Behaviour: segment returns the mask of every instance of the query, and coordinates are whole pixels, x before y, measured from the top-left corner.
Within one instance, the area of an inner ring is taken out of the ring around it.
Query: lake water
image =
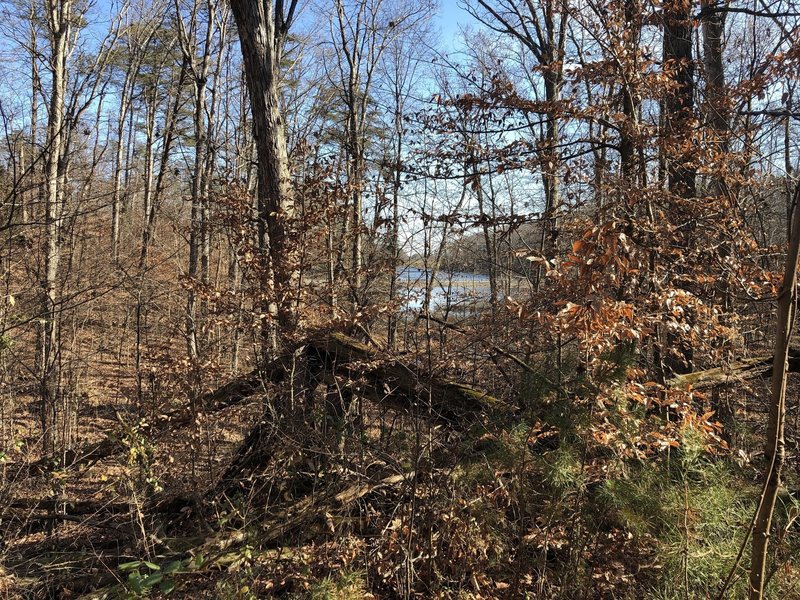
[[[447,310],[460,313],[469,312],[475,309],[476,305],[488,300],[489,296],[489,279],[487,275],[459,272],[438,272],[435,278],[428,310],[432,312]],[[429,273],[427,270],[413,267],[406,267],[398,270],[397,277],[399,284],[398,294],[405,299],[404,307],[408,310],[423,310],[424,292]]]

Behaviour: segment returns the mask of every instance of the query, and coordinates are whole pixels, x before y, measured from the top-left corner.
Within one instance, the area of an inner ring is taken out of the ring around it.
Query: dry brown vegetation
[[[799,237],[795,90],[800,56],[796,8],[791,0],[766,5],[600,0],[464,0],[461,20],[474,25],[460,51],[438,49],[428,0],[81,2],[77,0],[0,1],[0,274],[0,598],[557,599],[800,598],[798,473],[800,349],[793,345]]]

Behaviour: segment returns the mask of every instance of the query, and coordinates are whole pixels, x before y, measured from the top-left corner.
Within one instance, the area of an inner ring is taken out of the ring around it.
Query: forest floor
[[[2,598],[265,598],[340,598],[400,597],[407,586],[412,597],[505,598],[526,597],[542,587],[541,568],[570,562],[574,534],[565,523],[549,529],[542,522],[531,521],[516,536],[496,537],[503,528],[514,531],[513,520],[500,529],[498,520],[514,509],[516,493],[542,494],[522,481],[523,470],[533,479],[542,465],[525,466],[511,453],[512,433],[480,426],[471,434],[444,432],[411,418],[368,407],[365,413],[365,438],[333,442],[321,432],[301,429],[281,431],[276,453],[254,477],[259,487],[243,486],[246,496],[219,507],[212,491],[263,405],[259,396],[190,425],[166,429],[153,436],[138,435],[130,395],[135,389],[133,377],[117,380],[127,384],[116,405],[108,405],[107,376],[116,371],[107,362],[97,364],[96,394],[87,395],[79,416],[78,435],[82,447],[110,436],[123,439],[123,451],[77,467],[30,472],[24,463],[36,463],[36,400],[29,396],[17,424],[29,433],[15,460],[4,465],[4,490],[15,490],[6,499],[2,527],[4,541],[0,589]],[[653,549],[658,543],[648,534],[608,525],[604,535],[583,551],[582,564],[591,564],[582,598],[636,597],[644,582],[653,581],[664,565]],[[762,415],[738,405],[741,431],[757,437]],[[551,447],[547,428],[527,433],[529,451],[547,454]],[[430,580],[429,568],[436,568],[449,584],[428,592],[419,581]],[[587,465],[583,490],[599,486],[606,475]],[[411,535],[415,520],[437,523],[426,536]],[[575,500],[567,496],[558,501],[568,505]],[[410,569],[418,583],[408,584]],[[438,553],[436,564],[425,558]],[[541,499],[547,509],[553,499]],[[791,439],[792,456],[798,441]]]
[[[673,598],[653,592],[666,587],[680,592],[684,575],[712,590],[733,565],[757,488],[766,382],[758,380],[720,391],[735,417],[729,455],[691,462],[678,450],[650,462],[622,459],[600,444],[591,444],[579,429],[587,416],[538,387],[551,373],[547,351],[529,358],[541,371],[521,380],[490,351],[494,333],[475,321],[469,335],[410,318],[400,332],[408,353],[389,358],[406,362],[418,353],[450,378],[522,404],[513,417],[488,413],[455,425],[441,422],[422,406],[403,411],[358,396],[360,379],[333,378],[302,401],[282,405],[295,418],[271,421],[264,409],[286,401],[287,384],[266,382],[262,390],[228,406],[194,403],[234,377],[224,348],[205,366],[199,390],[185,384],[197,374],[185,360],[180,275],[165,261],[145,289],[119,284],[75,320],[76,342],[69,355],[78,418],[63,425],[70,451],[42,460],[38,401],[28,376],[4,393],[2,483],[0,487],[0,598],[334,598]],[[261,419],[269,452],[226,480],[246,436]],[[790,400],[789,463],[796,471],[800,409]],[[146,296],[140,326],[145,352],[136,360],[134,298]],[[245,335],[238,372],[247,372],[252,355]],[[33,340],[19,336],[14,352],[32,356]],[[781,581],[797,581],[796,567],[787,560]],[[795,374],[789,398],[800,398]]]

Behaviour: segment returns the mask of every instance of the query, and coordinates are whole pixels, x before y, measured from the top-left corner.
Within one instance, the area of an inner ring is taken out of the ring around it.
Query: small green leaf
[[[163,577],[162,573],[153,573],[146,577],[142,582],[143,587],[148,589],[158,584],[162,581]]]
[[[170,579],[164,579],[160,584],[159,588],[162,593],[166,595],[170,594],[175,588],[175,584],[174,580]]]
[[[165,565],[162,571],[165,575],[168,575],[176,572],[181,569],[183,563],[179,560],[175,560]]]
[[[128,584],[130,588],[135,594],[140,595],[144,592],[143,582],[141,575],[137,572],[131,572],[128,578]]]
[[[142,563],[138,561],[133,561],[125,563],[118,565],[118,568],[123,571],[131,571],[138,568]]]
[[[160,570],[160,566],[154,563],[147,561],[145,561],[142,563],[150,569],[156,571]]]

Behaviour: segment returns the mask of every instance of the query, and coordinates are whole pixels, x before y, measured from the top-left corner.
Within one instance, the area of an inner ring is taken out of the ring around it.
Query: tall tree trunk
[[[794,195],[795,208],[790,242],[785,265],[784,279],[778,296],[775,340],[771,387],[771,399],[765,451],[767,466],[764,491],[761,498],[753,532],[752,561],[749,582],[750,586],[749,595],[750,600],[762,600],[764,592],[769,539],[774,510],[781,483],[786,452],[784,434],[786,404],[785,403],[788,364],[789,344],[793,328],[795,307],[797,296],[797,272],[800,255],[800,211],[797,206],[800,199],[800,185]]]
[[[143,240],[145,234],[148,233],[147,228],[148,215],[151,211],[154,176],[155,160],[154,156],[155,152],[154,144],[155,138],[155,120],[157,108],[157,90],[158,86],[156,82],[150,94],[145,94],[145,145],[144,184],[142,204],[143,206]],[[144,240],[142,246],[142,252],[145,253]]]
[[[188,62],[184,59],[182,61],[174,89],[174,96],[165,116],[165,129],[163,133],[164,139],[161,154],[158,174],[154,185],[150,182],[150,198],[147,203],[148,211],[145,216],[145,222],[142,231],[142,239],[139,265],[142,270],[147,264],[150,243],[154,234],[156,221],[159,209],[160,199],[165,183],[167,171],[170,170],[169,160],[173,142],[175,138],[181,105],[182,92],[188,72]],[[152,178],[152,166],[150,178]]]
[[[395,92],[395,110],[394,127],[395,143],[392,170],[391,211],[391,228],[389,238],[389,245],[391,264],[389,295],[389,302],[393,302],[397,295],[397,272],[400,262],[399,231],[399,200],[401,184],[401,172],[403,145],[404,140],[402,114],[402,97],[397,86]],[[395,349],[397,330],[397,318],[393,308],[389,313],[387,328],[387,345],[390,350]]]
[[[560,137],[560,119],[554,115],[555,107],[547,116],[546,137],[546,149],[542,156],[542,176],[545,200],[546,227],[543,232],[542,245],[542,252],[549,261],[555,258],[558,233],[558,220],[557,213],[561,204],[561,191],[559,170],[561,161],[560,154],[558,149]],[[561,73],[546,72],[544,77],[545,83],[545,99],[548,105],[553,105],[560,100],[562,81]]]
[[[703,60],[706,86],[705,93],[705,119],[715,135],[714,143],[717,154],[715,158],[719,165],[711,178],[709,194],[721,197],[725,192],[726,184],[721,170],[725,160],[724,156],[728,149],[729,112],[723,60],[723,48],[725,28],[725,12],[721,10],[712,10],[716,4],[710,0],[702,0],[701,5],[703,10],[710,10],[703,20]]]
[[[495,234],[496,221],[494,217],[494,199],[492,195],[492,214],[487,213],[483,183],[478,165],[479,159],[474,158],[472,178],[478,204],[479,215],[483,237],[486,262],[486,268],[488,273],[490,292],[489,298],[492,316],[496,316],[497,310],[498,295],[496,249]],[[490,180],[491,186],[491,175],[486,175]]]
[[[792,190],[794,182],[794,170],[791,157],[791,136],[792,132],[790,110],[793,104],[794,88],[794,84],[787,81],[787,85],[789,85],[789,90],[785,95],[785,102],[786,116],[784,119],[784,145],[783,149],[784,159],[784,167],[786,184],[786,206],[787,240],[791,239],[791,225],[794,207]]]
[[[665,71],[672,80],[673,86],[667,93],[663,103],[662,117],[665,152],[665,161],[668,189],[671,195],[673,222],[687,223],[682,232],[682,242],[686,247],[693,244],[694,217],[688,204],[682,200],[696,197],[696,172],[689,150],[692,146],[690,142],[693,132],[691,128],[694,116],[694,66],[692,50],[692,38],[693,26],[690,0],[668,0],[664,7],[663,61]],[[680,347],[680,356],[663,356],[664,365],[674,374],[691,372],[693,364],[693,348],[686,344],[682,345],[673,332],[667,332],[666,337],[666,347]]]
[[[125,123],[131,103],[131,92],[136,76],[137,67],[132,61],[128,66],[120,95],[120,113],[117,120],[118,143],[115,150],[111,205],[112,218],[111,227],[111,239],[112,261],[117,264],[119,256],[120,201],[121,196],[122,176],[125,142]]]
[[[30,35],[31,83],[31,111],[30,134],[30,176],[34,182],[39,178],[35,176],[38,170],[34,167],[39,156],[39,149],[37,144],[38,128],[39,96],[41,89],[41,82],[39,74],[37,51],[38,45],[36,24],[34,20],[37,6],[35,0],[31,0],[29,18]],[[28,202],[23,199],[22,217],[23,223],[27,223],[29,219],[28,208]],[[35,196],[35,190],[32,195]]]
[[[622,99],[623,111],[625,118],[620,130],[620,149],[621,171],[624,182],[635,185],[638,168],[636,158],[636,135],[638,128],[638,117],[639,105],[636,87],[636,79],[639,75],[635,71],[639,66],[639,60],[626,62],[623,67]],[[624,9],[625,30],[623,34],[625,45],[630,57],[635,57],[639,49],[641,33],[640,21],[641,17],[641,8],[638,0],[625,0]]]
[[[545,198],[545,213],[547,217],[547,236],[542,251],[548,260],[555,258],[559,226],[557,214],[561,206],[561,153],[559,148],[561,136],[561,121],[557,113],[563,85],[563,61],[566,38],[567,10],[559,0],[548,0],[543,7],[543,18],[546,40],[540,62],[544,68],[543,76],[545,92],[545,100],[549,108],[547,116],[546,139],[546,150],[543,156],[543,166],[542,170]]]
[[[266,261],[261,280],[262,293],[265,298],[264,342],[268,351],[273,354],[278,344],[276,326],[283,334],[295,324],[296,310],[293,294],[299,273],[295,258],[294,237],[292,233],[295,208],[278,86],[279,71],[282,48],[292,17],[296,3],[292,0],[287,17],[283,13],[283,1],[252,2],[248,0],[231,0],[231,7],[237,25],[250,98],[258,161],[258,229],[260,250]]]
[[[42,283],[42,324],[40,330],[40,373],[41,419],[43,431],[43,450],[46,455],[54,450],[60,382],[58,341],[59,337],[58,282],[63,191],[61,186],[63,171],[61,166],[65,127],[64,121],[67,74],[66,69],[72,5],[71,0],[48,0],[45,6],[50,38],[51,89],[46,149],[44,198],[45,212],[44,269]]]
[[[684,198],[692,198],[696,192],[696,170],[691,164],[691,160],[682,149],[691,133],[689,128],[694,108],[694,67],[692,49],[692,37],[693,27],[691,11],[692,3],[688,0],[668,0],[664,7],[664,24],[663,49],[664,67],[669,70],[676,88],[668,93],[664,105],[664,133],[676,147],[677,156],[667,156],[668,187],[670,191]]]
[[[355,23],[350,22],[352,15],[346,15],[343,0],[336,0],[338,32],[341,42],[341,50],[346,60],[346,65],[341,65],[340,70],[346,74],[347,80],[342,82],[347,115],[345,152],[347,159],[347,183],[350,191],[352,240],[351,255],[351,287],[356,311],[362,300],[361,296],[363,283],[363,202],[364,112],[361,108],[368,90],[362,88],[361,73],[364,46],[366,2],[360,2],[355,5]]]
[[[195,1],[190,21],[190,28],[188,33],[184,27],[179,4],[176,1],[176,11],[179,24],[179,39],[185,62],[190,65],[194,81],[194,104],[193,119],[195,143],[195,153],[191,192],[191,215],[189,247],[188,275],[192,283],[198,279],[198,273],[203,284],[208,282],[208,252],[206,244],[207,222],[206,181],[208,130],[206,119],[206,94],[212,42],[215,28],[216,5],[212,0],[206,1],[207,22],[202,54],[198,60],[196,56],[198,43],[197,38],[199,2]],[[187,297],[185,332],[189,360],[196,360],[199,355],[197,300],[193,284],[190,282]]]

